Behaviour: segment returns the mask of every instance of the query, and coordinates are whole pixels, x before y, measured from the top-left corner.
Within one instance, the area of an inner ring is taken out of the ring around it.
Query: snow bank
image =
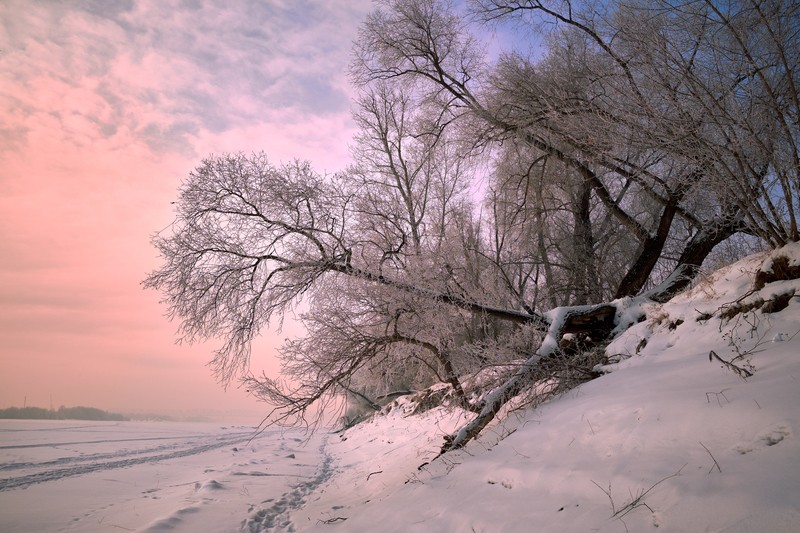
[[[756,309],[723,320],[718,311],[752,291],[755,272],[773,255],[761,254],[725,268],[665,305],[647,305],[647,319],[629,329],[608,348],[618,361],[605,369],[611,372],[531,411],[519,413],[465,448],[429,462],[436,454],[444,436],[459,424],[459,415],[438,410],[421,417],[402,418],[395,413],[349,430],[331,448],[337,472],[306,507],[291,516],[296,531],[358,531],[407,532],[647,531],[794,532],[800,527],[800,411],[800,309],[795,297],[781,313],[768,314]],[[752,365],[755,374],[746,381],[717,360],[708,361],[711,350],[727,361],[743,354],[735,363]],[[800,287],[796,280],[775,282],[754,293],[762,297]],[[798,248],[792,246],[788,255],[799,258]]]

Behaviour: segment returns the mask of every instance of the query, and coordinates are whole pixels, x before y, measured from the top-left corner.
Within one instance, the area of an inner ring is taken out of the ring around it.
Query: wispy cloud
[[[193,138],[203,131],[218,133],[264,121],[268,109],[291,109],[294,113],[284,119],[299,123],[309,116],[348,113],[349,99],[343,68],[331,69],[331,65],[345,65],[353,37],[342,36],[342,28],[352,28],[368,7],[369,2],[274,2],[252,1],[190,2],[181,1],[117,2],[36,2],[11,0],[0,6],[3,48],[0,63],[6,74],[0,93],[2,105],[13,116],[11,134],[47,127],[58,131],[65,141],[81,146],[95,139],[131,138],[158,150],[191,150]],[[30,89],[21,94],[13,90],[23,85]]]

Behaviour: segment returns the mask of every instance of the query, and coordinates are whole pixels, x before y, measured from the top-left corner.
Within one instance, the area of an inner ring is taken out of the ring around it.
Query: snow
[[[280,523],[286,509],[301,502],[327,475],[319,449],[325,438],[322,433],[310,437],[302,431],[269,430],[256,437],[253,427],[184,423],[142,422],[18,421],[0,420],[0,531],[5,533],[141,531],[152,533],[183,531],[234,532],[251,523],[270,521]]]
[[[774,255],[762,254],[718,271],[666,304],[617,303],[624,316],[646,312],[646,319],[632,326],[609,346],[610,361],[603,376],[531,409],[518,409],[461,450],[438,456],[444,435],[451,434],[475,416],[458,410],[435,409],[412,416],[410,400],[403,397],[390,404],[391,410],[342,433],[267,432],[249,442],[253,428],[132,423],[0,422],[0,531],[209,531],[554,532],[794,532],[800,530],[800,307],[797,297],[780,313],[753,311],[723,321],[718,312],[734,302],[800,289],[799,281],[777,281],[749,295],[756,270]],[[754,375],[745,380],[708,353],[713,350],[721,359],[754,368]],[[7,489],[8,481],[40,473],[39,483]],[[788,254],[793,261],[800,253],[796,246]]]

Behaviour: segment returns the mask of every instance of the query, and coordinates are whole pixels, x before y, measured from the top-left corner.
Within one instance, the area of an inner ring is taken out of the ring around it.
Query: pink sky
[[[318,171],[336,172],[349,162],[351,90],[344,75],[356,29],[371,5],[369,0],[323,1],[315,0],[221,1],[139,0],[110,2],[86,0],[64,2],[5,0],[0,7],[0,278],[0,407],[28,405],[89,405],[115,411],[151,411],[172,414],[223,414],[257,422],[264,407],[233,386],[224,392],[205,365],[215,345],[175,346],[176,324],[167,321],[157,293],[141,289],[140,281],[160,263],[149,236],[170,224],[177,187],[205,155],[222,152],[264,150],[275,163],[298,158],[311,160]],[[253,369],[275,371],[274,350],[291,331],[267,332],[255,347]]]

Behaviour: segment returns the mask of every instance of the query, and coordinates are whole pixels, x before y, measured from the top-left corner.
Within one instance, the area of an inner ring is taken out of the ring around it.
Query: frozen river
[[[0,423],[0,531],[5,532],[198,531],[267,531],[287,525],[288,513],[302,505],[307,495],[330,476],[330,458],[325,451],[326,436],[321,433],[311,436],[299,431],[268,430],[257,435],[253,427],[210,424],[153,422],[13,421],[4,419]]]

